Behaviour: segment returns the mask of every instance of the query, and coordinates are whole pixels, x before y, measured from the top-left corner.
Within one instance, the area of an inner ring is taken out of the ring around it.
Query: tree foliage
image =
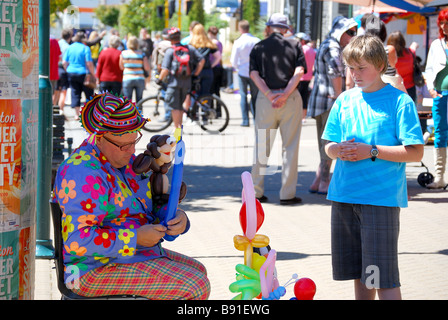
[[[127,4],[121,6],[119,22],[120,24],[120,33],[131,34],[137,36],[139,35],[139,32],[142,27],[150,29],[149,22],[149,18],[152,14],[156,15],[156,11],[151,10],[153,6],[152,3],[154,1],[146,0],[132,0]]]
[[[247,20],[249,23],[251,27],[253,27],[257,26],[258,21],[260,18],[260,1],[258,0],[243,0],[243,19]]]
[[[53,14],[57,12],[62,12],[68,7],[71,5],[71,1],[69,0],[51,0],[50,3],[50,14]]]
[[[165,0],[132,0],[128,3],[121,6],[119,22],[120,24],[120,31],[126,34],[132,34],[138,36],[141,28],[147,28],[149,32],[150,30],[157,31],[163,30],[165,23],[163,18],[157,16],[157,6],[164,6]]]
[[[117,28],[120,12],[120,11],[119,7],[113,6],[107,6],[101,5],[95,9],[95,16],[105,25]]]
[[[215,26],[219,29],[225,28],[229,26],[228,21],[222,20],[220,17],[220,13],[215,11],[205,16],[205,27],[206,31],[210,26]]]
[[[192,0],[193,2],[190,10],[188,15],[189,19],[189,22],[196,21],[200,22],[201,24],[205,25],[205,16],[203,6],[203,0]]]
[[[163,18],[157,16],[157,7],[160,6],[164,6],[165,2],[164,0],[153,0],[150,5],[150,9],[152,14],[148,17],[149,25],[150,30],[159,31],[163,30],[165,26],[165,22]]]

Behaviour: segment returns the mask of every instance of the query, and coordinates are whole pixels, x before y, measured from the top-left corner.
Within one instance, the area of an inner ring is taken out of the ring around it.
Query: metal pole
[[[181,31],[182,27],[181,22],[182,16],[181,18],[182,12],[182,0],[178,0],[178,27]]]
[[[49,259],[53,257],[54,253],[54,249],[50,235],[50,208],[49,203],[51,191],[52,161],[52,91],[49,79],[49,56],[50,50],[49,46],[50,28],[50,11],[49,0],[40,0],[39,3],[39,113],[38,136],[38,159],[37,163],[38,167],[37,180],[37,202],[36,206],[37,210],[36,241],[36,258],[45,259]]]
[[[169,26],[169,0],[165,0],[165,28],[168,28]]]

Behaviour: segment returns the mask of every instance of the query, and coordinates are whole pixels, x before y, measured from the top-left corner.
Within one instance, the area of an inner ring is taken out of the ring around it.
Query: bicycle
[[[212,133],[216,133],[223,132],[229,124],[229,112],[227,107],[223,101],[215,94],[198,96],[196,88],[193,84],[190,92],[192,104],[188,111],[184,109],[187,117],[198,124],[205,131]],[[163,86],[159,86],[156,95],[141,99],[136,106],[142,113],[144,117],[149,117],[151,121],[148,121],[143,128],[145,130],[149,132],[159,132],[168,128],[172,123],[171,111],[166,112],[162,92]]]

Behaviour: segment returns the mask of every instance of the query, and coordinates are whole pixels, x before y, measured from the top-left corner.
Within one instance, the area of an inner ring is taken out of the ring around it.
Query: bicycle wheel
[[[144,125],[143,129],[149,132],[159,132],[167,128],[171,125],[172,121],[171,112],[170,112],[166,119],[166,114],[163,100],[158,96],[152,96],[141,100],[137,103],[137,107],[142,113],[145,118],[151,119]]]
[[[224,131],[227,126],[229,122],[229,113],[227,108],[225,104],[218,96],[214,95],[202,95],[196,102],[195,110],[197,111],[197,115],[199,123],[202,129],[210,133],[218,133]]]

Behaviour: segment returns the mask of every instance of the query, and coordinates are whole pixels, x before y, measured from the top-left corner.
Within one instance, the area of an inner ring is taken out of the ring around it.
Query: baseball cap
[[[288,19],[285,15],[278,13],[273,13],[266,24],[268,26],[285,28],[289,29]]]
[[[310,36],[303,32],[298,32],[300,33],[296,33],[295,36],[300,39],[307,41],[311,41],[311,40]]]

